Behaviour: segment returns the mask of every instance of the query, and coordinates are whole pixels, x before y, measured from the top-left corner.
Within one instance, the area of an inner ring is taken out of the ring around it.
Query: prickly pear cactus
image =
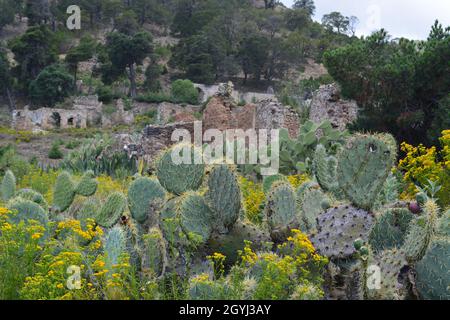
[[[140,177],[131,183],[128,192],[128,201],[131,214],[134,219],[139,223],[143,223],[147,220],[151,205],[156,199],[162,199],[166,196],[164,190],[158,182],[149,178],[145,177]]]
[[[30,200],[19,198],[12,198],[7,205],[8,208],[16,214],[10,215],[10,220],[14,223],[18,223],[22,221],[34,220],[40,222],[43,226],[47,225],[48,221],[48,213],[38,204]]]
[[[102,206],[101,201],[94,197],[90,197],[92,198],[87,198],[82,204],[80,208],[76,213],[76,218],[81,221],[85,221],[87,219],[93,219],[97,222],[97,217],[99,213]]]
[[[336,195],[339,194],[339,184],[337,178],[337,167],[338,163],[336,157],[332,156],[328,156],[326,149],[323,145],[319,144],[316,148],[314,157],[313,161],[313,165],[314,171],[316,178],[323,190],[331,192]]]
[[[126,197],[120,192],[115,192],[108,197],[106,201],[103,205],[97,217],[97,222],[101,227],[109,228],[116,224],[125,210],[126,209],[127,201]]]
[[[220,165],[213,168],[209,175],[208,182],[208,190],[205,196],[208,205],[214,213],[214,219],[221,230],[223,225],[226,229],[230,228],[237,221],[241,207],[241,195],[239,185],[235,174],[227,165]]]
[[[264,177],[263,184],[263,190],[264,194],[268,194],[271,188],[274,183],[280,181],[284,182],[288,182],[287,178],[283,175],[282,174],[278,174],[276,175],[268,176]]]
[[[206,247],[208,255],[217,252],[225,254],[227,264],[232,264],[239,260],[238,251],[244,249],[246,240],[251,242],[251,248],[255,251],[260,250],[264,244],[271,241],[270,235],[265,231],[247,222],[237,221],[228,233],[222,234],[215,232],[208,241]]]
[[[367,296],[369,299],[384,300],[399,300],[405,298],[406,290],[399,282],[399,276],[403,267],[407,265],[407,262],[405,258],[405,253],[401,250],[393,248],[393,249],[383,251],[377,255],[369,257],[368,267],[375,266],[379,268],[380,274],[380,283],[374,283],[374,287],[367,287]]]
[[[299,206],[301,206],[301,199],[302,199],[304,194],[311,189],[320,189],[320,185],[317,182],[313,181],[306,181],[299,186],[296,191],[296,196]]]
[[[194,164],[194,159],[200,156],[199,151],[190,146],[183,148],[179,145],[177,145],[164,152],[156,162],[156,174],[162,186],[172,194],[179,195],[191,190],[197,190],[202,183],[204,175],[205,168],[204,164]],[[172,153],[184,155],[184,154],[188,153],[187,160],[189,160],[189,164],[175,164],[172,158]]]
[[[7,170],[2,180],[2,182],[0,188],[0,194],[3,201],[7,201],[14,197],[16,189],[16,180],[14,175],[11,170]]]
[[[346,258],[351,256],[356,253],[353,243],[358,238],[366,242],[373,224],[373,216],[368,212],[362,209],[358,209],[349,205],[342,205],[342,206],[331,208],[317,217],[317,226],[318,232],[311,237],[312,242],[321,255],[324,255],[330,258]]]
[[[370,210],[385,182],[394,163],[395,156],[388,145],[382,140],[375,136],[363,135],[359,134],[349,139],[344,149],[340,152],[338,160],[338,176],[339,186],[355,206],[363,209]]]
[[[185,194],[178,204],[177,212],[180,218],[180,223],[182,228],[186,235],[190,238],[194,235],[200,236],[199,241],[204,243],[209,239],[215,223],[213,213],[207,205],[203,197],[195,193]]]
[[[268,195],[267,202],[265,207],[267,222],[270,230],[271,236],[274,241],[282,241],[289,235],[290,229],[298,227],[299,222],[296,216],[296,200],[294,192],[289,184],[280,182],[273,185],[271,190]]]
[[[383,185],[383,186],[375,201],[374,208],[379,208],[387,204],[395,202],[398,198],[399,194],[398,189],[399,191],[399,183],[396,177],[392,174],[390,174]]]
[[[45,210],[43,211],[48,211],[48,205],[44,197],[39,193],[31,189],[21,189],[16,193],[15,197],[18,197],[24,199],[29,200],[38,204]]]
[[[308,232],[316,231],[317,222],[317,218],[320,214],[329,208],[324,209],[324,205],[325,201],[329,201],[328,197],[319,189],[311,189],[304,193],[302,198],[300,201],[301,204],[300,209],[301,218],[306,226]]]
[[[142,265],[144,271],[149,270],[156,275],[160,275],[163,271],[164,258],[165,252],[165,248],[163,236],[160,230],[156,228],[151,228],[148,233],[144,237],[144,245],[145,243]]]
[[[126,253],[126,245],[127,239],[125,231],[119,226],[116,226],[107,231],[104,240],[105,267],[109,272],[110,274],[113,273],[113,266],[119,264],[121,256]]]
[[[439,213],[439,209],[434,200],[428,200],[424,206],[424,214],[418,217],[412,221],[407,235],[405,239],[403,248],[406,253],[406,258],[412,263],[422,259],[429,244],[431,238],[436,231],[436,224]]]
[[[73,201],[75,196],[75,185],[72,180],[71,176],[68,172],[64,171],[57,178],[54,188],[53,201],[53,205],[58,212],[63,212],[69,208]]]
[[[441,237],[439,238],[433,239],[422,260],[417,263],[415,268],[417,273],[416,280],[416,286],[422,298],[433,300],[450,300],[450,241],[448,237]]]
[[[379,252],[388,249],[401,247],[407,234],[411,222],[414,218],[413,214],[406,208],[395,208],[393,209],[388,209],[387,211],[376,216],[375,223],[369,237],[369,242],[372,248],[375,252]]]
[[[437,223],[437,233],[442,236],[450,237],[450,210],[447,210],[439,219]]]
[[[98,183],[95,178],[95,175],[93,171],[90,170],[85,172],[81,179],[78,183],[75,190],[76,194],[78,194],[87,197],[94,195],[97,190]]]

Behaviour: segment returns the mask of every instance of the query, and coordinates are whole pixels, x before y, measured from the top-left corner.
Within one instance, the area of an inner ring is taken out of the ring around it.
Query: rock
[[[330,121],[334,127],[342,131],[346,129],[347,124],[351,123],[356,120],[357,117],[358,107],[355,101],[343,100],[340,94],[340,90],[337,84],[332,84],[328,85],[322,85],[314,94],[310,106],[310,120],[316,123],[320,123],[326,120]]]

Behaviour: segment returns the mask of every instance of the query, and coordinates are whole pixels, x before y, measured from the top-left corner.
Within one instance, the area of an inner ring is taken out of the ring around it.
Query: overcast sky
[[[450,0],[315,0],[316,8],[316,13],[315,20],[320,21],[323,15],[334,11],[338,11],[347,16],[353,15],[358,17],[360,21],[358,28],[358,35],[367,35],[376,29],[385,28],[394,37],[406,37],[412,39],[426,39],[435,20],[437,19],[445,26],[450,26]],[[290,7],[295,0],[281,0],[285,5]]]

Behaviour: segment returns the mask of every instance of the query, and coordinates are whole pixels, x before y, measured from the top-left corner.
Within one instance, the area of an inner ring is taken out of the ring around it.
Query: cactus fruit
[[[179,216],[182,229],[189,238],[194,234],[200,237],[199,241],[203,243],[208,240],[213,229],[213,224],[217,222],[214,219],[214,214],[207,205],[203,197],[194,193],[188,193],[182,197],[178,205],[177,212]]]
[[[14,197],[16,189],[16,179],[12,171],[8,170],[7,170],[2,180],[2,182],[0,188],[0,192],[2,200],[6,202],[7,201]]]
[[[434,234],[436,230],[437,219],[439,214],[439,209],[434,200],[428,200],[424,206],[424,214],[418,217],[412,221],[407,235],[406,235],[403,247],[408,261],[413,262],[421,260],[429,244],[430,239]]]
[[[263,190],[264,194],[268,194],[271,188],[274,183],[279,181],[288,182],[287,178],[284,175],[280,174],[276,174],[278,175],[266,176],[264,177],[263,182]]]
[[[160,185],[157,181],[151,179],[146,177],[140,177],[132,182],[129,188],[128,193],[128,199],[130,211],[133,218],[139,223],[144,223],[147,219],[148,215],[150,211],[151,204],[157,199],[163,199],[165,195],[164,189]]]
[[[69,173],[64,170],[57,178],[54,188],[53,201],[53,205],[58,212],[63,212],[69,208],[73,201],[75,197],[75,186]]]
[[[95,178],[95,175],[93,171],[90,170],[85,172],[81,179],[78,183],[75,190],[75,193],[83,196],[88,197],[94,195],[97,189],[98,183]]]
[[[30,200],[23,199],[18,197],[10,200],[7,206],[11,211],[15,212],[15,214],[11,215],[10,218],[13,223],[18,223],[22,221],[34,220],[40,222],[41,225],[45,226],[48,222],[48,213],[38,204]]]
[[[121,192],[116,192],[111,194],[101,208],[96,220],[99,225],[106,228],[109,228],[116,224],[125,210],[127,202],[126,198]]]
[[[251,247],[253,251],[256,251],[262,249],[263,245],[271,241],[269,234],[263,230],[249,223],[237,221],[233,226],[228,233],[224,234],[217,233],[213,233],[206,245],[207,254],[212,254],[216,252],[223,253],[226,257],[226,263],[230,265],[235,263],[239,259],[238,252],[239,250],[243,250],[245,246],[245,241],[251,242]]]
[[[296,201],[295,194],[290,184],[280,182],[273,185],[268,195],[267,202],[265,207],[267,222],[270,230],[271,236],[274,241],[283,241],[290,234],[290,229],[298,227],[299,221],[296,216]],[[302,229],[305,229],[304,225]]]
[[[380,252],[384,250],[402,246],[410,225],[410,224],[414,217],[412,213],[408,209],[402,208],[396,208],[392,209],[389,209],[385,212],[376,216],[375,223],[369,237],[369,242],[372,248],[376,252]]]
[[[341,206],[332,208],[318,216],[317,221],[317,226],[318,232],[311,237],[311,241],[320,254],[332,258],[346,258],[351,256],[357,252],[354,246],[354,241],[359,238],[366,242],[373,223],[373,218],[371,214],[361,209],[358,209],[348,205]]]
[[[382,251],[379,255],[369,257],[368,266],[375,266],[379,267],[380,273],[380,280],[379,287],[372,288],[368,287],[366,292],[369,299],[386,300],[399,300],[405,298],[405,290],[399,282],[399,278],[402,268],[407,265],[404,252],[395,248],[394,249]]]
[[[317,222],[317,218],[319,215],[330,207],[329,200],[324,193],[320,190],[315,189],[311,189],[303,194],[302,200],[301,198],[300,203],[301,203],[300,210],[301,218],[306,226],[307,230],[311,232],[316,229]],[[324,211],[323,207],[327,207]]]
[[[197,190],[202,183],[204,175],[205,168],[204,164],[194,164],[194,159],[199,156],[199,151],[191,146],[184,148],[180,145],[176,145],[169,149],[160,156],[156,163],[156,174],[161,185],[168,191],[176,195],[180,195],[188,191]],[[184,154],[186,152],[191,152],[190,164],[180,163],[182,164],[175,164],[172,158],[172,153],[179,154],[181,150]],[[186,151],[187,148],[190,151]]]
[[[347,141],[347,146],[340,152],[338,162],[338,176],[339,186],[355,206],[366,210],[370,210],[385,182],[394,163],[394,155],[389,146],[382,140],[374,136],[356,135]]]
[[[422,298],[433,300],[450,300],[450,241],[448,237],[441,237],[439,238],[433,239],[422,260],[417,263],[415,268],[417,273],[416,280],[416,286]]]
[[[105,236],[103,243],[104,243],[105,263],[105,269],[109,270],[109,274],[113,273],[113,266],[119,264],[121,256],[126,253],[126,245],[127,239],[125,231],[119,226],[115,226],[108,231]]]
[[[18,197],[24,199],[29,200],[38,204],[45,210],[43,211],[48,211],[48,205],[44,197],[39,193],[31,189],[21,189],[16,193],[15,197]]]
[[[332,156],[328,156],[326,149],[323,145],[319,144],[316,148],[314,157],[313,161],[313,165],[314,171],[316,178],[323,190],[331,192],[337,196],[339,192],[339,186],[337,178],[337,161],[336,157]]]
[[[226,165],[218,165],[213,168],[209,175],[208,182],[208,190],[205,196],[207,202],[214,214],[214,219],[219,226],[219,230],[223,228],[227,229],[232,227],[239,217],[241,206],[241,195],[239,185],[235,173]]]

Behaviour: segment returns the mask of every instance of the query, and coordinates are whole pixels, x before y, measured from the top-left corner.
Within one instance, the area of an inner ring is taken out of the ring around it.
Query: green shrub
[[[199,94],[193,83],[189,80],[177,80],[172,83],[171,93],[172,95],[172,99],[177,103],[182,103],[197,104],[198,102]]]
[[[51,159],[62,159],[64,156],[62,152],[59,148],[59,144],[58,143],[54,143],[51,148],[48,154],[48,157]]]

